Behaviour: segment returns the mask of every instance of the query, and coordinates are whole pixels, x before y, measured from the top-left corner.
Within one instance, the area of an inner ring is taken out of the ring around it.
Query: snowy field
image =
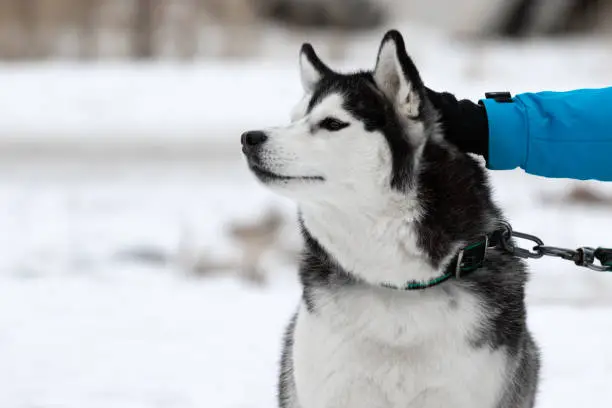
[[[0,408],[191,408],[268,408],[274,406],[276,374],[281,332],[300,295],[293,268],[270,256],[265,263],[273,273],[269,284],[258,288],[223,272],[212,278],[197,277],[188,271],[195,257],[204,254],[222,262],[240,257],[236,246],[226,234],[226,225],[237,220],[253,220],[271,205],[290,215],[294,207],[258,186],[243,166],[239,150],[240,131],[285,121],[300,92],[295,62],[284,57],[277,61],[223,64],[202,62],[192,66],[77,66],[66,64],[0,67],[0,253]],[[529,286],[529,320],[543,351],[544,367],[539,407],[609,407],[612,403],[612,275],[598,274],[560,260],[532,260],[533,277]],[[462,45],[431,38],[413,51],[427,83],[475,99],[490,89],[518,91],[596,86],[612,84],[612,45],[583,39],[568,43],[537,43],[530,46]],[[515,171],[492,174],[496,197],[517,230],[539,235],[547,244],[572,247],[583,245],[611,245],[612,207],[570,203],[562,200],[574,183],[563,180],[546,180]],[[369,40],[352,47],[350,67],[370,66],[377,42]],[[121,255],[138,249],[153,252],[158,257],[136,260]],[[612,186],[588,182],[600,194],[612,196]]]

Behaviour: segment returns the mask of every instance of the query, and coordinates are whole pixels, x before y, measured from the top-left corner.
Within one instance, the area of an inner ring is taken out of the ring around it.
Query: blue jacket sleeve
[[[487,112],[489,127],[489,149],[488,168],[498,170],[512,169],[519,167],[532,174],[554,178],[595,179],[612,182],[612,87],[600,89],[584,89],[566,92],[553,92],[527,93],[516,95],[511,102],[498,102],[492,99],[486,99],[482,101]]]

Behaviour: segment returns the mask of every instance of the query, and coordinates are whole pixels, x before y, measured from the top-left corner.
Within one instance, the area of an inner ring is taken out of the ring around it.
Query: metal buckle
[[[509,223],[502,221],[501,223],[505,230],[505,234],[502,234],[501,238],[501,247],[507,252],[513,255],[524,259],[531,258],[535,259],[540,258],[544,255],[540,249],[545,243],[539,238],[533,235],[523,233],[514,231]],[[537,244],[534,248],[534,251],[516,246],[509,241],[514,237],[515,237],[530,241]]]
[[[459,251],[457,258],[457,261],[455,271],[455,277],[460,280],[462,271],[461,270],[463,260],[465,251],[465,247]],[[483,253],[482,260],[483,264],[486,258],[488,250],[489,244],[489,238],[487,234],[485,234],[484,237],[484,248]]]
[[[458,255],[455,272],[455,277],[456,279],[460,279],[461,275],[461,264],[463,259],[464,251],[465,250],[461,249],[458,254]]]

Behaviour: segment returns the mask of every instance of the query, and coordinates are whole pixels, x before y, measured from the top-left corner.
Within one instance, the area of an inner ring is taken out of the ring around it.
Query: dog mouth
[[[249,163],[249,168],[262,182],[277,181],[324,181],[324,178],[321,176],[295,176],[283,175],[275,173],[257,164]]]

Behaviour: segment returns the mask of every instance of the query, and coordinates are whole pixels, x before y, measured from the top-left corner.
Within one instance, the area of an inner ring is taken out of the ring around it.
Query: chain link
[[[514,231],[509,223],[503,222],[498,235],[499,239],[498,244],[502,249],[515,256],[526,259],[528,258],[537,259],[544,256],[557,257],[574,262],[578,266],[586,267],[592,270],[599,271],[612,271],[612,249],[584,247],[579,248],[575,250],[551,246],[546,246],[541,239],[533,235]],[[530,241],[536,244],[531,250],[517,246],[512,241],[513,238],[518,238]],[[596,260],[600,262],[600,265],[596,264]]]

